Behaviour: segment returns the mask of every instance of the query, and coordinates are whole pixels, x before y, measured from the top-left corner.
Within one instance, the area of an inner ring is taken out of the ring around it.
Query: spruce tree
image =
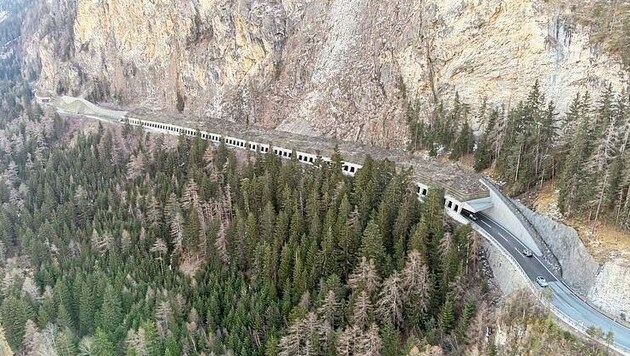
[[[91,289],[88,283],[82,282],[80,288],[79,311],[79,331],[81,336],[89,335],[93,332],[94,314],[94,300]]]
[[[453,328],[455,320],[454,307],[453,303],[450,297],[447,298],[441,309],[438,319],[438,323],[443,332],[449,332]]]
[[[26,321],[33,318],[32,311],[25,299],[11,295],[3,301],[0,311],[0,316],[6,339],[12,349],[17,351],[21,349],[25,330]]]
[[[113,343],[109,338],[108,334],[104,331],[99,328],[96,332],[94,336],[91,352],[91,355],[98,356],[112,356],[116,354],[115,347]]]
[[[401,336],[399,331],[393,326],[391,322],[386,321],[380,331],[383,346],[382,351],[382,356],[397,356],[401,354],[403,349],[401,342]]]
[[[388,268],[386,259],[387,257],[383,244],[381,231],[375,220],[370,220],[363,234],[360,250],[360,255],[366,259],[374,261],[379,272],[383,273]]]
[[[453,148],[449,157],[452,160],[458,160],[463,156],[471,153],[473,148],[474,140],[472,131],[467,121],[465,121],[454,143]]]
[[[108,284],[104,291],[102,306],[100,312],[100,330],[113,334],[121,324],[122,320],[122,309],[120,300],[118,295],[111,284]]]
[[[77,355],[77,352],[73,334],[68,328],[58,332],[55,341],[57,349],[58,356],[73,356]]]
[[[591,173],[586,166],[592,150],[593,138],[590,120],[590,114],[589,98],[587,94],[583,99],[580,121],[571,149],[565,163],[559,184],[560,188],[558,203],[561,212],[571,213],[581,208],[586,201],[592,196]]]

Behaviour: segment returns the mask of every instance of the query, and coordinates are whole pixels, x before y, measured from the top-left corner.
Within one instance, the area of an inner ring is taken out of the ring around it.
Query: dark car
[[[522,254],[526,257],[532,257],[533,255],[532,251],[530,249],[526,248],[525,247],[522,251]]]

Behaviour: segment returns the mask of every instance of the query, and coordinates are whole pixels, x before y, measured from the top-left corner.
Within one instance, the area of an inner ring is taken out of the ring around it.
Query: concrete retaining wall
[[[543,255],[538,245],[523,224],[512,211],[510,207],[505,202],[500,194],[490,187],[489,188],[490,198],[492,202],[492,208],[482,211],[485,215],[489,216],[496,221],[501,222],[501,225],[509,231],[537,255]]]

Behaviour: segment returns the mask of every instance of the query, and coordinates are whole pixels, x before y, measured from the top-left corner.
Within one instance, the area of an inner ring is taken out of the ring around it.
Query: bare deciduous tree
[[[149,356],[148,344],[145,332],[143,328],[140,328],[136,331],[132,329],[129,330],[125,339],[125,344],[127,351],[133,350],[137,356]]]
[[[392,321],[393,325],[400,326],[403,321],[403,311],[404,297],[402,287],[403,283],[398,272],[394,271],[383,283],[383,285],[379,293],[379,297],[377,305],[377,313],[384,319],[388,319]]]
[[[381,355],[382,346],[382,342],[379,333],[379,328],[376,323],[372,323],[370,327],[366,332],[362,334],[358,342],[358,349],[355,355],[366,356],[377,356]]]
[[[318,311],[320,317],[325,321],[333,324],[334,322],[335,315],[339,306],[339,301],[338,303],[336,294],[333,290],[329,290],[325,297],[323,302]]]
[[[364,256],[360,263],[349,277],[348,280],[348,285],[351,289],[356,290],[362,289],[370,293],[377,289],[380,283],[380,277],[379,277],[373,260],[368,261]]]
[[[372,309],[371,301],[369,296],[364,289],[358,296],[355,302],[354,302],[352,319],[351,320],[353,324],[357,327],[362,330],[367,325]]]
[[[157,329],[159,334],[162,339],[166,338],[168,329],[169,321],[172,316],[172,311],[171,306],[169,302],[165,300],[161,301],[156,309],[156,313],[155,316]]]
[[[184,190],[184,194],[182,198],[182,207],[187,210],[193,207],[199,207],[199,198],[198,191],[199,193],[199,188],[196,182],[192,179],[187,182]]]
[[[227,229],[222,219],[220,222],[219,230],[217,234],[217,238],[215,241],[214,245],[222,261],[226,265],[228,265],[230,260],[228,252],[228,248]]]
[[[361,335],[361,330],[353,324],[352,326],[348,326],[342,331],[338,337],[336,345],[336,351],[337,355],[344,356],[349,356],[354,355],[358,345],[357,344],[358,337]]]
[[[144,163],[144,154],[139,152],[134,157],[133,155],[127,165],[127,178],[130,180],[134,180],[139,177],[143,174],[145,164]]]

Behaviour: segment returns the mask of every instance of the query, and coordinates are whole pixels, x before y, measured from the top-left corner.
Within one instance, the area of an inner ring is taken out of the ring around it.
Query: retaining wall
[[[484,214],[501,223],[502,226],[509,231],[537,255],[542,255],[542,252],[538,245],[530,233],[524,225],[513,212],[511,208],[505,200],[506,198],[493,186],[482,181],[489,189],[490,197],[492,204],[491,208],[483,211]]]

